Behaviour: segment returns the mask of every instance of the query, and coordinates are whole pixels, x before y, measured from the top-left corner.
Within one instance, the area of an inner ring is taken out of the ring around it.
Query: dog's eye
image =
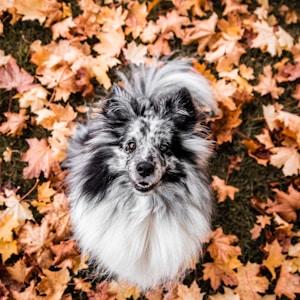
[[[133,141],[131,141],[127,143],[125,149],[127,152],[131,152],[135,151],[136,147],[136,143]]]
[[[164,153],[168,152],[169,148],[167,144],[160,144],[159,148],[162,153]]]

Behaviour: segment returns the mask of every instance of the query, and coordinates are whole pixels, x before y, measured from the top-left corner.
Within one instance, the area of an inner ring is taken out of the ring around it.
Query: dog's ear
[[[193,127],[197,121],[197,115],[192,99],[190,92],[185,88],[181,88],[180,90],[173,95],[170,101],[171,107],[172,119],[177,127],[180,129],[189,129]]]
[[[116,84],[114,84],[111,90],[111,94],[107,100],[103,109],[103,114],[108,118],[120,121],[125,121],[129,120],[132,116],[133,112],[131,104],[133,98],[132,97],[125,89],[120,86]]]

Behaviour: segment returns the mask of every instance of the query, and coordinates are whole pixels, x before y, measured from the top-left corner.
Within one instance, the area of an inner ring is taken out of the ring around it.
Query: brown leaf
[[[241,300],[260,300],[261,296],[257,293],[264,293],[267,289],[269,285],[269,282],[267,278],[258,275],[260,270],[260,265],[253,263],[248,262],[245,266],[241,266],[237,271],[238,281],[238,286],[235,290],[239,295]]]
[[[205,293],[201,293],[200,289],[196,282],[194,281],[189,288],[186,285],[182,284],[178,284],[177,289],[177,293],[178,297],[177,300],[203,300]]]
[[[189,19],[188,18],[184,16],[180,16],[176,10],[172,10],[172,11],[167,13],[166,16],[160,16],[156,23],[161,28],[161,32],[162,34],[166,34],[170,32],[173,32],[177,38],[182,39],[184,36],[184,32],[182,28],[185,25],[189,23]]]
[[[30,255],[34,253],[40,255],[44,250],[46,248],[51,246],[54,235],[52,231],[51,233],[51,228],[47,220],[43,219],[41,225],[36,224],[32,222],[27,221],[25,225],[22,228],[18,238],[18,243],[20,247],[26,254]]]
[[[259,76],[259,84],[256,86],[254,86],[254,90],[258,92],[263,96],[269,94],[273,97],[273,98],[278,99],[280,95],[285,91],[282,87],[277,87],[276,81],[274,77],[273,76],[272,69],[270,65],[268,65],[264,67],[263,72],[263,76],[261,73]]]
[[[6,269],[12,278],[13,279],[19,282],[24,283],[28,281],[33,271],[34,267],[32,266],[27,267],[26,262],[25,264],[24,259],[20,259],[11,267],[6,267]]]
[[[220,203],[226,200],[227,196],[228,197],[232,200],[234,200],[235,193],[239,191],[239,189],[229,185],[226,185],[224,180],[221,179],[217,176],[212,176],[213,180],[213,181],[211,184],[212,188],[217,192],[218,198],[218,203]]]
[[[33,80],[34,82],[34,77],[24,70],[25,69],[20,69],[16,62],[14,58],[10,57],[9,61],[4,65],[2,67],[0,64],[0,88],[3,88],[7,90],[17,89],[17,91],[21,93],[26,91],[29,90],[34,87]]]
[[[220,108],[222,111],[222,115],[215,120],[211,125],[213,132],[217,139],[217,144],[221,144],[225,142],[231,142],[232,140],[232,133],[233,129],[238,127],[242,122],[243,121],[239,118],[242,112],[241,110],[241,106],[238,106],[236,110],[232,111],[230,110],[226,107],[221,104]]]
[[[239,246],[233,246],[230,244],[235,243],[239,240],[238,239],[235,235],[225,235],[221,227],[215,230],[210,236],[211,242],[207,249],[213,259],[219,261],[223,262],[227,262],[231,260],[231,259],[240,255],[241,255],[241,250]]]
[[[90,300],[114,300],[116,299],[115,294],[109,292],[109,285],[107,281],[103,281],[99,283],[97,283],[95,290],[89,290],[91,291],[87,292],[88,298]]]
[[[80,254],[76,242],[73,240],[66,240],[68,241],[63,241],[59,244],[53,245],[50,247],[52,252],[54,253],[55,257],[54,261],[54,265],[57,265],[63,261],[63,260],[72,256],[77,256]]]
[[[44,174],[45,178],[48,178],[51,170],[56,161],[53,158],[53,153],[45,139],[38,140],[37,138],[31,138],[26,140],[29,145],[29,148],[26,153],[22,154],[21,158],[23,162],[28,162],[28,166],[23,169],[23,177],[29,179],[34,178],[38,178],[41,172],[45,173]]]
[[[242,143],[247,147],[248,151],[248,155],[256,160],[258,164],[260,164],[266,166],[270,160],[271,152],[259,143],[255,141],[250,139],[251,140],[243,140]]]
[[[5,241],[2,239],[0,239],[0,252],[2,260],[2,262],[4,262],[9,258],[10,258],[12,254],[18,254],[18,250],[17,243],[15,240],[11,241]]]
[[[45,294],[45,298],[50,300],[60,300],[64,292],[67,287],[67,284],[71,278],[68,269],[62,269],[58,271],[52,271],[44,269],[43,271],[44,275],[42,278],[42,280],[38,283],[37,288],[40,294]]]
[[[267,209],[267,213],[272,213],[276,212],[277,213],[285,220],[289,222],[294,221],[297,219],[297,211],[300,210],[300,192],[295,189],[291,184],[288,189],[288,193],[286,193],[277,189],[272,190],[276,193],[274,197],[275,200],[272,206]]]
[[[271,244],[267,244],[264,249],[268,254],[267,258],[263,261],[263,265],[266,266],[272,275],[272,279],[275,279],[276,277],[275,269],[281,266],[284,261],[286,256],[282,254],[282,248],[279,244],[277,240],[273,240],[275,241]]]
[[[277,282],[275,289],[275,294],[280,297],[284,295],[291,299],[297,299],[295,295],[300,293],[300,275],[298,274],[293,274],[291,273],[292,269],[292,261],[288,260],[289,261],[284,261],[281,268],[280,276]]]
[[[242,265],[240,261],[236,258],[234,258],[227,262],[225,262],[218,260],[217,260],[213,262],[204,263],[203,278],[205,280],[210,280],[210,284],[212,288],[216,291],[220,286],[222,282],[226,285],[229,286],[235,286],[238,284],[237,275],[235,271],[232,269],[234,269],[241,266]],[[235,260],[235,264],[231,262]]]
[[[26,111],[25,109],[21,109],[19,113],[4,112],[4,115],[7,119],[7,121],[2,123],[0,127],[0,133],[11,135],[13,137],[17,136],[21,136],[22,134],[23,129],[27,128],[26,120],[28,120],[30,116],[26,115]]]

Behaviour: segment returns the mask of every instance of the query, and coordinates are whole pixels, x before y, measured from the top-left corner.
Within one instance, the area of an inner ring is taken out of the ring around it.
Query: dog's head
[[[187,89],[182,88],[173,94],[164,97],[160,99],[151,99],[143,98],[137,99],[132,96],[125,90],[119,86],[115,85],[112,91],[111,96],[107,101],[103,110],[103,114],[114,129],[119,138],[119,146],[115,153],[117,157],[114,161],[114,168],[125,171],[125,175],[136,191],[140,193],[147,193],[164,183],[179,182],[183,179],[184,174],[183,170],[182,159],[192,161],[194,158],[194,153],[184,146],[183,140],[184,136],[189,136],[193,133],[195,125],[197,121],[197,114],[190,94]]]

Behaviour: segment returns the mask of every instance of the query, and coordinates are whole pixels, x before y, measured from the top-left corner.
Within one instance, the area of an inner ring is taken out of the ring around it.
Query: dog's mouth
[[[155,185],[147,182],[141,181],[143,182],[139,182],[135,184],[135,189],[140,192],[144,192],[142,193],[148,192],[152,190],[153,190],[153,189]]]

